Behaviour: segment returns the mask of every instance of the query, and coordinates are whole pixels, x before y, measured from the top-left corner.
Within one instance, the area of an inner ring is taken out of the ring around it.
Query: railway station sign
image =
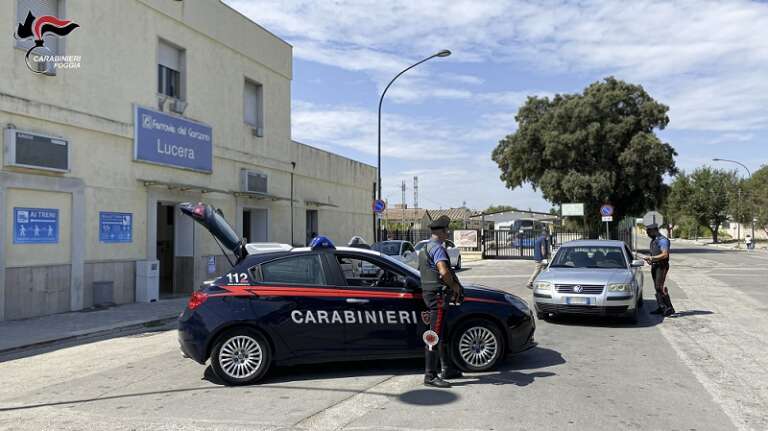
[[[134,126],[134,160],[139,161],[208,173],[212,172],[213,148],[212,128],[205,124],[135,105]]]
[[[54,244],[59,242],[59,210],[48,208],[34,208],[14,207],[13,216],[13,242],[16,244]]]

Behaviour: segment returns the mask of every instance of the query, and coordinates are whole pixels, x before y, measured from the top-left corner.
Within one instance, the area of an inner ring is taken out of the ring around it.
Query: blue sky
[[[713,157],[741,160],[754,171],[768,160],[768,4],[748,1],[578,1],[386,1],[273,1],[225,0],[230,5],[293,45],[292,132],[294,139],[376,165],[376,113],[379,94],[395,74],[412,63],[445,48],[454,53],[448,58],[435,58],[402,76],[386,94],[382,131],[384,196],[391,204],[401,202],[400,182],[407,180],[406,202],[412,206],[412,176],[419,175],[420,207],[466,206],[482,209],[491,204],[504,204],[547,211],[551,205],[529,187],[507,190],[499,179],[499,170],[489,157],[498,140],[516,129],[514,115],[526,96],[576,92],[609,75],[643,85],[654,98],[670,106],[670,126],[658,135],[678,150],[677,167],[688,170],[705,164],[732,169],[735,165],[711,163]]]

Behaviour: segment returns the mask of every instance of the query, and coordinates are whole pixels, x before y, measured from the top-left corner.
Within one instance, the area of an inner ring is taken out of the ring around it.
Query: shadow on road
[[[275,369],[270,376],[259,384],[237,388],[225,386],[215,375],[210,367],[206,368],[203,379],[214,384],[196,387],[169,389],[150,391],[42,402],[10,407],[0,405],[0,412],[26,410],[44,407],[68,405],[80,405],[109,400],[148,397],[167,394],[182,393],[207,392],[213,390],[243,390],[248,391],[262,389],[287,389],[323,392],[341,392],[353,395],[361,393],[384,396],[415,405],[437,405],[451,403],[459,399],[459,395],[444,390],[430,389],[418,389],[405,392],[401,394],[372,391],[366,389],[331,387],[322,387],[309,385],[297,386],[283,386],[278,383],[333,378],[378,375],[388,378],[393,375],[421,374],[423,367],[423,359],[407,359],[387,361],[364,361],[306,366],[284,367]],[[510,357],[493,372],[475,374],[467,377],[468,381],[454,381],[454,387],[476,384],[513,384],[519,386],[525,386],[534,383],[536,379],[556,375],[546,371],[523,372],[518,370],[529,370],[559,365],[566,362],[560,353],[550,349],[538,347]]]
[[[547,321],[552,324],[576,326],[611,327],[612,328],[640,328],[656,326],[665,320],[663,316],[649,314],[649,310],[653,310],[658,306],[655,300],[644,299],[642,307],[639,314],[637,323],[631,323],[619,317],[607,316],[600,316],[567,314],[550,317]]]
[[[700,315],[710,315],[715,313],[709,310],[686,310],[684,311],[680,311],[675,314],[676,315],[671,316],[671,318],[677,318],[693,316]]]

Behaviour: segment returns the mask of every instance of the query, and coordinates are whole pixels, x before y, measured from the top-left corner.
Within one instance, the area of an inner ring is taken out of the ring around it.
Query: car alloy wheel
[[[475,322],[464,327],[457,339],[457,352],[459,361],[463,368],[469,371],[484,371],[493,367],[501,355],[503,348],[502,342],[499,336],[490,323],[482,322]]]
[[[266,372],[270,364],[271,353],[268,345],[259,334],[246,328],[238,328],[223,335],[216,344],[211,358],[212,362],[212,367],[216,375],[228,384],[237,385],[252,383],[261,378]]]
[[[219,361],[224,372],[230,377],[238,379],[248,378],[257,372],[262,364],[263,356],[261,347],[257,341],[248,336],[241,335],[228,339],[219,351]]]

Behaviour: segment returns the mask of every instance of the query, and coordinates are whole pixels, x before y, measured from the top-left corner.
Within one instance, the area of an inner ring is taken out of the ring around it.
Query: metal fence
[[[483,232],[481,244],[483,258],[533,259],[535,241],[541,235],[539,231],[532,230],[514,231],[506,229],[499,230],[487,230]],[[554,253],[561,245],[571,241],[585,239],[604,239],[621,240],[634,250],[634,246],[632,238],[632,228],[628,226],[616,225],[607,231],[577,230],[566,230],[556,227],[550,234],[550,247]]]
[[[417,243],[424,240],[430,239],[431,235],[431,231],[428,229],[394,230],[387,230],[383,230],[382,238],[385,240],[401,240],[408,241],[415,245]],[[473,247],[458,247],[463,251],[481,251],[480,230],[475,230],[477,233],[478,243]],[[456,238],[454,237],[455,231],[451,230],[450,237],[452,241],[456,242]],[[464,229],[464,231],[468,230],[470,231],[474,229]]]

